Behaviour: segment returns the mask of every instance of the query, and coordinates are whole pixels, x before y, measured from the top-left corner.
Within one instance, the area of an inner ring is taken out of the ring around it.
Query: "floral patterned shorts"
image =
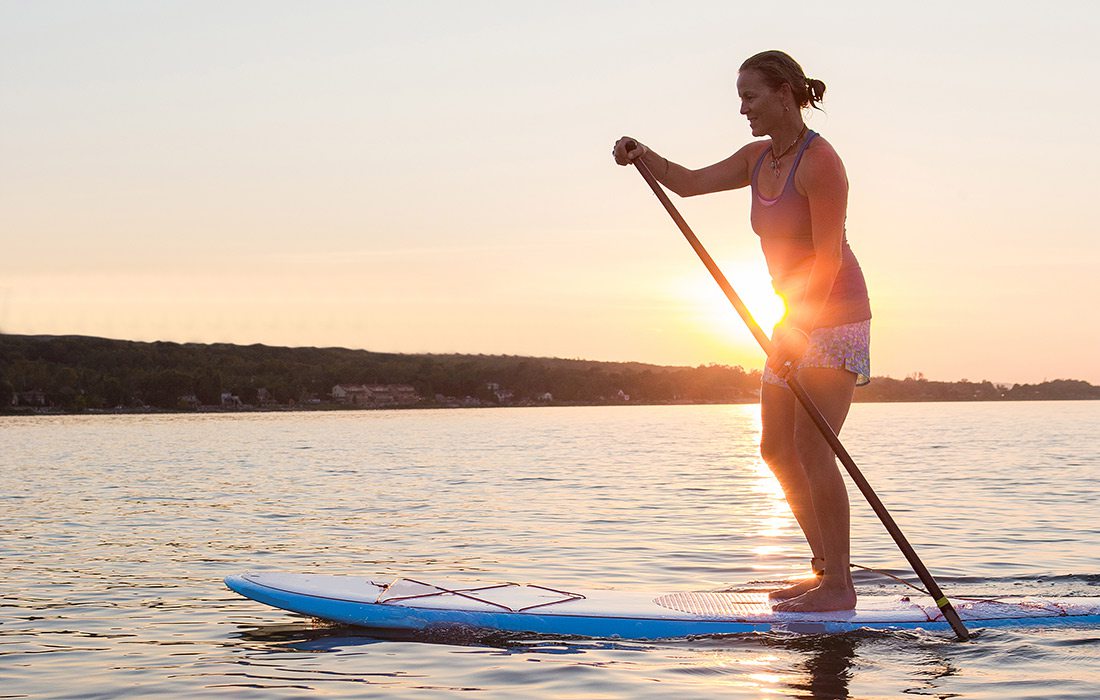
[[[856,374],[856,385],[861,386],[870,382],[870,320],[830,327],[824,327],[813,330],[810,334],[810,344],[794,368],[813,367],[843,369]],[[762,377],[765,383],[786,387],[786,382],[766,366]]]

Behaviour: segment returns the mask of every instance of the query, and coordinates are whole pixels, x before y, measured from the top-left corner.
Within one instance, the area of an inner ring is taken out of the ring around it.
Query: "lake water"
[[[743,698],[779,697],[1092,698],[1100,697],[1100,629],[1087,627],[981,631],[971,643],[956,642],[950,633],[868,632],[828,636],[760,634],[656,642],[463,635],[411,639],[320,623],[242,599],[221,585],[226,574],[260,570],[518,580],[568,588],[696,590],[730,586],[761,587],[805,571],[808,554],[776,484],[759,459],[756,405],[445,410],[223,415],[22,417],[0,419],[0,697],[304,697],[424,697]],[[855,459],[948,595],[1100,596],[1100,456],[1100,402],[856,404],[842,438]],[[899,551],[853,488],[853,561],[914,579]],[[859,592],[903,592],[899,585],[875,574],[859,573]]]

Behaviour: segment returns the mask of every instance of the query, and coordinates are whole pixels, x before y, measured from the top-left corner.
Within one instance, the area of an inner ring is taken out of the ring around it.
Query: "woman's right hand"
[[[634,160],[641,158],[649,149],[632,137],[622,136],[615,144],[613,148],[613,156],[617,164],[624,166],[631,164]]]

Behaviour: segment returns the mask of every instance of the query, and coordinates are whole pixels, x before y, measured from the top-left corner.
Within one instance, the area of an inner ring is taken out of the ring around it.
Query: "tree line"
[[[340,348],[296,348],[248,345],[142,342],[75,336],[35,336],[1,335],[0,340],[0,398],[40,391],[50,406],[70,410],[145,406],[169,409],[179,407],[181,397],[192,394],[201,405],[219,405],[223,393],[233,394],[246,404],[256,404],[261,388],[274,404],[299,406],[316,400],[327,401],[335,384],[408,384],[430,403],[437,397],[474,397],[489,404],[500,399],[486,387],[493,383],[510,392],[514,402],[532,401],[549,392],[554,402],[577,403],[622,402],[625,394],[634,402],[726,402],[754,400],[760,373],[746,373],[742,368],[716,365],[693,368],[546,358],[492,355],[392,354]]]
[[[409,384],[430,406],[438,397],[473,397],[489,405],[501,399],[487,388],[491,383],[509,391],[511,403],[532,403],[550,394],[554,403],[623,403],[699,403],[749,402],[758,399],[760,371],[725,365],[682,367],[499,355],[432,354],[399,354],[332,348],[124,341],[92,337],[0,335],[0,407],[10,411],[35,402],[64,411],[147,407],[176,410],[187,395],[204,405],[220,405],[223,392],[233,394],[245,404],[257,404],[260,397],[280,406],[325,405],[335,384]],[[858,401],[1073,399],[1100,399],[1100,388],[1077,380],[1060,380],[1034,385],[996,385],[989,382],[933,382],[916,375],[902,380],[880,377],[855,393]]]

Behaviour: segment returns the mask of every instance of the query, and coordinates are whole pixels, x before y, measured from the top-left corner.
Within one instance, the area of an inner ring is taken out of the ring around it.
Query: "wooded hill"
[[[181,397],[190,396],[204,406],[221,406],[223,393],[233,394],[246,406],[264,402],[273,407],[331,407],[331,391],[336,384],[410,384],[422,398],[420,405],[448,405],[468,397],[480,404],[720,403],[756,401],[761,374],[735,366],[670,367],[644,364],[492,355],[391,354],[339,348],[300,348],[126,341],[90,337],[0,335],[0,410],[20,411],[20,406],[36,406],[68,411],[144,407],[180,409]],[[856,401],[1003,400],[1030,399],[1100,399],[1100,388],[1077,380],[1060,380],[1034,385],[996,385],[989,382],[936,382],[913,376],[903,380],[878,378],[856,392]]]

